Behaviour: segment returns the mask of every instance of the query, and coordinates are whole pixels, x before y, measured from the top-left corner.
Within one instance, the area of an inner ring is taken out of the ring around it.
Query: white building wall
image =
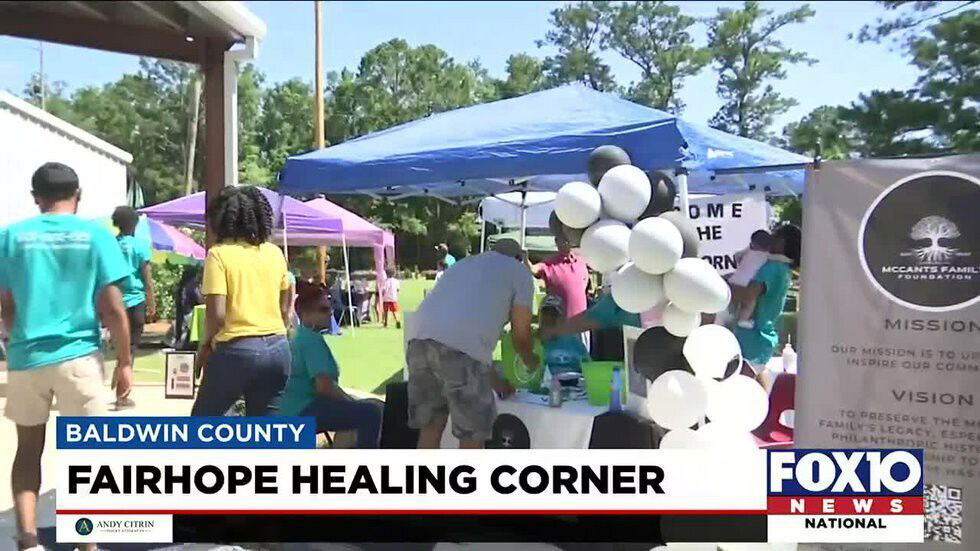
[[[126,153],[8,94],[0,92],[0,227],[36,215],[38,211],[31,194],[31,176],[37,168],[46,162],[61,162],[73,168],[78,175],[82,191],[79,213],[81,217],[92,218],[110,215],[115,207],[126,203],[126,167],[132,158]]]

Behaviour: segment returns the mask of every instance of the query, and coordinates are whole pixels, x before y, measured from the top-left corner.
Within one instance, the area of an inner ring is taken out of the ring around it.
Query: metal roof
[[[7,109],[61,134],[71,138],[97,151],[114,158],[125,164],[131,164],[134,157],[129,153],[59,118],[54,116],[7,92],[0,90],[0,109]]]

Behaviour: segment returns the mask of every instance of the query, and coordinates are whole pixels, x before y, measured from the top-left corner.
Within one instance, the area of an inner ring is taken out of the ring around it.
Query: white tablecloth
[[[547,405],[547,397],[520,391],[512,397],[505,400],[496,400],[498,414],[511,414],[521,420],[528,429],[532,449],[588,449],[591,438],[593,419],[609,409],[604,406],[592,406],[584,399],[564,402],[560,408],[552,408]],[[451,433],[452,418],[450,419],[442,438],[441,444],[443,448],[458,448],[458,441]]]

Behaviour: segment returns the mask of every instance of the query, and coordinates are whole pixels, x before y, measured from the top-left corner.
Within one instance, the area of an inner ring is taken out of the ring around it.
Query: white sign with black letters
[[[697,227],[700,239],[700,257],[712,264],[723,276],[732,273],[736,269],[735,254],[748,247],[750,238],[754,231],[768,229],[768,211],[764,193],[759,192],[691,198],[689,208],[690,219]]]

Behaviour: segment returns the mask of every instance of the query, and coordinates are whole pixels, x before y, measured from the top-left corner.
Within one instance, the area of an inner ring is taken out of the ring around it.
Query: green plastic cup
[[[593,361],[582,363],[582,372],[584,377],[588,403],[597,406],[605,406],[609,405],[612,387],[613,371],[616,366],[622,368],[623,364],[621,361]],[[624,370],[622,385],[622,403],[626,404],[627,392],[626,374]]]

